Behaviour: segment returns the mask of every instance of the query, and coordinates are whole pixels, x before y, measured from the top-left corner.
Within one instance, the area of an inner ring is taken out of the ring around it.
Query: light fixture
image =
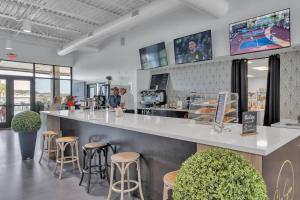
[[[253,61],[248,61],[248,64],[253,64]]]
[[[31,31],[31,21],[27,19],[24,19],[23,22],[21,30],[26,33],[30,33]]]
[[[8,50],[12,50],[13,49],[12,46],[12,42],[10,38],[8,38],[7,40],[6,38],[5,49]]]
[[[260,71],[268,71],[268,67],[264,66],[260,66],[258,67],[253,67],[253,69]]]
[[[248,73],[247,77],[250,78],[254,78],[256,76],[252,75],[249,75]]]

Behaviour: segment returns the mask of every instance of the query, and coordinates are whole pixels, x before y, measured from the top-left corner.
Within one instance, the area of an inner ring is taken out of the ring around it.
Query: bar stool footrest
[[[134,180],[124,180],[124,185],[130,183],[136,184],[135,185],[135,186],[129,189],[124,189],[124,191],[122,191],[126,193],[131,192],[135,190],[139,187],[138,182]],[[121,185],[121,181],[116,181],[118,182],[113,183],[112,188],[113,191],[119,193],[123,192],[120,190],[122,189],[117,189],[116,186]]]

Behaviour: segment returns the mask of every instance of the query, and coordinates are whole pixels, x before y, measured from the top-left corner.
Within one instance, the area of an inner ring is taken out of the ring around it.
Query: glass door
[[[32,82],[31,80],[20,80],[22,79],[16,80],[14,78],[13,83],[13,103],[14,101],[13,108],[13,115],[15,115],[23,111],[33,110],[32,109],[32,92],[31,88]]]
[[[23,111],[33,110],[34,100],[33,90],[34,86],[33,83],[33,79],[29,77],[18,77],[9,76],[5,77],[0,77],[0,128],[9,128],[13,116]]]
[[[7,79],[3,78],[0,78],[0,128],[3,128],[8,126],[7,115],[7,110],[8,104],[7,106],[8,100],[7,90],[8,91]]]

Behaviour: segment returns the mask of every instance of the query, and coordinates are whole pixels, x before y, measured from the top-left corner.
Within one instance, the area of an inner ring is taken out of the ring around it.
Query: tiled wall
[[[289,119],[297,119],[297,116],[300,115],[300,53],[299,51],[296,51],[292,52],[281,54],[281,118],[284,119],[284,118]]]
[[[151,74],[168,73],[170,74],[169,84],[167,92],[168,98],[168,103],[178,101],[178,97],[184,99],[192,92],[209,93],[223,91],[231,91],[231,60],[227,60],[225,61],[213,61],[205,63],[186,64],[178,66],[172,66],[151,70]],[[282,53],[281,56],[281,118],[296,119],[299,114],[300,116],[300,51],[292,51],[294,52]]]
[[[217,93],[221,91],[230,91],[231,85],[231,61],[214,61],[216,62],[201,63],[182,65],[174,67],[171,67],[156,69],[150,72],[152,74],[169,73],[170,75],[168,86],[167,94],[169,103],[177,101],[179,96],[183,100],[192,92],[207,93]]]

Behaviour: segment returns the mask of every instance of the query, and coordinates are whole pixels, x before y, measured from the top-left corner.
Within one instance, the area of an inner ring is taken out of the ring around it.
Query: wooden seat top
[[[56,140],[57,143],[61,143],[66,142],[64,143],[76,142],[77,141],[77,137],[69,136],[65,137],[61,137],[57,139]]]
[[[170,172],[166,174],[165,175],[163,179],[164,180],[164,184],[165,184],[172,187],[175,185],[176,179],[178,172],[179,171],[173,171],[171,172]]]
[[[140,154],[136,152],[120,152],[122,153],[118,153],[111,156],[111,160],[115,162],[132,162],[137,160],[140,156]]]
[[[101,142],[93,142],[91,143],[86,144],[85,143],[84,148],[89,149],[95,149],[107,146],[107,143]]]
[[[58,135],[58,133],[54,131],[47,131],[42,134],[50,136],[54,135]]]

